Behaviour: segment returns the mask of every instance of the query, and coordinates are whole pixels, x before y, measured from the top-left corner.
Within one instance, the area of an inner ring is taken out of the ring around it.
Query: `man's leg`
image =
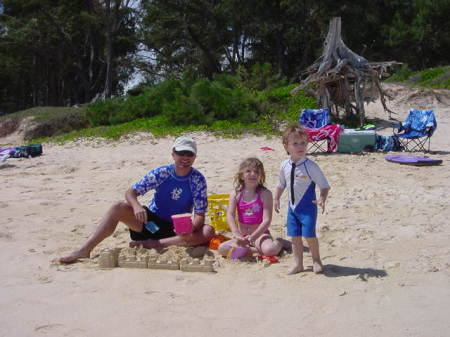
[[[157,248],[166,247],[174,245],[183,246],[194,246],[203,244],[209,242],[215,234],[214,229],[208,225],[204,225],[201,230],[199,230],[193,233],[174,236],[157,240],[153,240],[151,239],[143,241],[134,241],[130,242],[130,247],[138,246],[142,246],[149,249],[153,248]]]
[[[89,258],[92,250],[101,242],[106,238],[114,233],[115,230],[119,221],[124,223],[132,230],[140,232],[142,229],[142,223],[135,218],[133,208],[126,202],[121,201],[116,203],[109,209],[100,222],[96,229],[91,235],[82,247],[68,255],[59,259],[60,263],[70,263],[75,262],[80,258]]]

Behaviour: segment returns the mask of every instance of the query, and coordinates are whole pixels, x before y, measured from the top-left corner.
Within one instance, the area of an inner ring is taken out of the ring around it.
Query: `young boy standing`
[[[288,270],[288,274],[294,274],[304,271],[303,260],[303,246],[302,237],[306,238],[313,260],[313,271],[316,273],[323,273],[323,266],[320,259],[319,246],[315,231],[317,215],[317,204],[322,208],[322,214],[325,210],[325,204],[330,187],[326,178],[318,165],[306,157],[308,138],[307,132],[300,125],[296,124],[288,126],[283,135],[282,140],[284,147],[290,158],[282,162],[280,170],[279,182],[275,194],[274,207],[277,214],[280,210],[280,198],[285,189],[288,188],[288,194],[289,198],[287,220],[287,235],[292,237],[292,246],[294,258],[294,266]],[[315,190],[316,183],[319,187],[320,191],[320,196],[317,201]]]

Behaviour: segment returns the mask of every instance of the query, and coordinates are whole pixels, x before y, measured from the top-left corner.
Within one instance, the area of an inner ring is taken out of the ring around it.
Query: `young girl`
[[[262,255],[269,256],[274,256],[278,254],[282,247],[279,242],[273,240],[268,229],[272,218],[273,199],[272,194],[268,189],[264,187],[265,179],[265,174],[262,162],[256,158],[246,158],[240,165],[234,179],[235,190],[230,196],[227,212],[227,221],[233,235],[233,239],[222,243],[219,247],[219,253],[226,256],[232,247],[240,246],[249,247],[249,252],[256,252]],[[237,222],[235,217],[237,212]]]

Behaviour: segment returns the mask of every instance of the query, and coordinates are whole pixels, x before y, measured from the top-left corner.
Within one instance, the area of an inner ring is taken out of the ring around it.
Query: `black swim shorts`
[[[156,214],[152,212],[145,206],[144,207],[147,212],[147,221],[152,221],[160,228],[154,233],[150,232],[144,225],[141,232],[136,232],[130,229],[130,236],[133,241],[143,241],[148,239],[157,240],[170,237],[176,236],[176,233],[174,231],[173,223],[159,218]]]

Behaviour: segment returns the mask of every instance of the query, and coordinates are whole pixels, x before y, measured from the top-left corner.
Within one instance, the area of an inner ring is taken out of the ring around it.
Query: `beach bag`
[[[388,136],[376,135],[376,139],[375,150],[386,151],[401,151],[402,149],[401,145],[399,141],[396,137],[392,136]]]
[[[15,158],[26,157],[24,158],[35,157],[41,155],[43,151],[42,149],[42,145],[40,144],[33,144],[31,145],[14,147],[14,153],[12,153],[10,157]]]

